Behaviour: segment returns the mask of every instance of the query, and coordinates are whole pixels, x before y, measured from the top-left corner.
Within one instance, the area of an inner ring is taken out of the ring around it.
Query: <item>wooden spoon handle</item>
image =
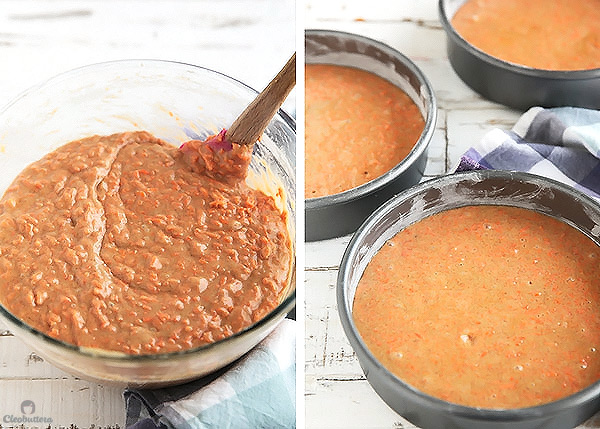
[[[225,136],[228,141],[239,144],[250,145],[254,144],[262,134],[270,121],[282,104],[287,96],[294,86],[296,81],[296,55],[295,52],[277,75],[268,85],[247,107],[226,132]]]

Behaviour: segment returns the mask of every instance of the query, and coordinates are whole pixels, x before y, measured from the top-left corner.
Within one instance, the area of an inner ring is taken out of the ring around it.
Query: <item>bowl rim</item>
[[[306,210],[315,211],[334,205],[339,205],[351,202],[374,193],[399,177],[415,163],[427,148],[434,134],[437,120],[437,102],[433,87],[426,76],[416,64],[406,56],[394,48],[380,41],[358,34],[335,30],[321,29],[305,29],[305,41],[310,35],[329,36],[358,41],[376,48],[399,60],[417,79],[422,89],[426,114],[424,128],[408,155],[392,168],[381,175],[359,186],[334,194],[305,199]]]
[[[188,357],[200,352],[211,350],[246,336],[252,332],[267,326],[275,319],[291,311],[295,304],[296,298],[296,282],[295,273],[297,266],[293,254],[290,266],[290,283],[291,291],[277,306],[261,319],[241,330],[221,340],[196,347],[179,351],[160,353],[129,354],[124,352],[114,351],[97,348],[78,346],[52,337],[29,325],[14,315],[0,302],[0,315],[19,328],[54,347],[61,348],[69,352],[76,353],[85,357],[96,359],[100,358],[107,361],[130,362],[159,362],[170,359]],[[215,70],[185,62],[155,59],[125,59],[100,62],[80,66],[60,73],[50,77],[24,90],[0,108],[0,116],[23,98],[46,86],[83,72],[91,72],[96,68],[122,64],[132,66],[141,63],[147,65],[173,66],[187,69],[191,68],[209,74],[216,75],[254,94],[259,94],[256,90],[237,79]],[[286,125],[296,132],[295,120],[281,108],[276,112]],[[296,245],[293,241],[292,245],[295,250]]]
[[[194,69],[203,73],[216,75],[252,92],[258,95],[258,91],[238,79],[219,71],[202,66],[181,61],[150,58],[131,58],[127,59],[120,59],[97,62],[83,65],[64,71],[49,77],[25,89],[5,103],[0,106],[0,114],[4,113],[8,109],[22,98],[45,86],[69,77],[69,76],[83,72],[94,68],[107,67],[121,64],[131,66],[142,64],[171,66]],[[286,124],[296,131],[296,126],[295,119],[281,107],[277,110],[277,115],[281,116]]]
[[[338,312],[345,333],[357,355],[362,366],[364,360],[371,367],[382,373],[395,387],[401,389],[429,408],[433,408],[452,415],[475,419],[483,419],[500,422],[515,422],[557,414],[586,402],[590,402],[600,396],[600,380],[572,394],[554,401],[538,405],[518,408],[490,408],[466,406],[441,399],[423,392],[409,384],[388,370],[370,351],[362,339],[355,325],[352,315],[352,305],[348,299],[349,272],[352,263],[360,253],[362,239],[380,219],[401,202],[418,194],[441,182],[472,178],[487,179],[503,179],[528,182],[533,181],[544,182],[582,201],[583,205],[591,205],[600,214],[600,203],[581,191],[556,180],[531,173],[501,170],[473,170],[442,175],[425,181],[398,194],[379,207],[357,230],[348,244],[341,261],[336,284],[336,289]],[[371,383],[367,375],[367,380]]]
[[[535,68],[503,60],[497,57],[491,55],[470,43],[459,34],[452,25],[447,12],[447,6],[448,0],[439,0],[438,7],[440,21],[446,33],[452,40],[456,44],[482,61],[490,65],[504,70],[510,72],[526,76],[551,80],[588,80],[600,78],[600,67],[591,69],[560,70],[544,69]]]

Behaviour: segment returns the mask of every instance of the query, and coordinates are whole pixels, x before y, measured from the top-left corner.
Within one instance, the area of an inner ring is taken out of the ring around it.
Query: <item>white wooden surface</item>
[[[291,0],[145,0],[97,1],[0,0],[0,106],[4,106],[8,101],[29,87],[57,74],[82,65],[117,59],[142,58],[174,60],[211,68],[232,76],[258,90],[262,89],[286,61],[295,49],[295,2]],[[33,401],[36,407],[33,416],[51,419],[51,427],[106,428],[124,427],[125,417],[122,389],[98,385],[73,378],[47,363],[0,326],[0,428],[17,427],[18,421],[10,419],[21,417],[21,404],[27,400]],[[294,105],[294,92],[284,106],[290,111]],[[37,424],[26,424],[27,429]]]
[[[464,151],[493,127],[510,129],[521,113],[484,100],[466,86],[453,71],[446,57],[445,34],[438,20],[437,0],[416,1],[410,0],[393,0],[381,1],[305,0],[305,28],[340,30],[364,35],[384,42],[410,57],[426,74],[434,88],[437,97],[439,110],[437,127],[429,151],[426,176],[430,177],[451,171]],[[366,381],[351,347],[344,334],[338,316],[335,301],[335,284],[338,266],[351,236],[305,244],[305,277],[306,311],[305,346],[305,390],[306,428],[413,428],[416,427],[400,417],[381,400]],[[600,427],[600,414],[581,427]]]

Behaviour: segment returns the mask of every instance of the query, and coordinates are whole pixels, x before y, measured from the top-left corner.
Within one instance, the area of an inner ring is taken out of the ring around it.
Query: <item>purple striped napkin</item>
[[[535,107],[524,113],[510,131],[494,129],[487,133],[479,143],[465,152],[457,166],[456,171],[479,169],[493,169],[529,172],[557,180],[572,186],[600,200],[600,111],[580,108],[564,107],[547,109]]]

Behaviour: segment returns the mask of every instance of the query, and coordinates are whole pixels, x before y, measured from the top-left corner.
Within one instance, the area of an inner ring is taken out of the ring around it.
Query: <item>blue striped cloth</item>
[[[510,131],[495,129],[488,132],[478,144],[468,150],[460,159],[456,171],[479,169],[497,169],[529,172],[554,179],[572,186],[600,200],[600,111],[570,107],[564,107],[547,109],[535,107],[524,113]]]
[[[178,386],[151,390],[126,390],[124,394],[127,414],[126,425],[128,429],[151,429],[232,428],[294,428],[296,424],[296,390],[295,345],[296,329],[294,320],[284,319],[269,336],[242,358],[223,369],[202,379]]]

